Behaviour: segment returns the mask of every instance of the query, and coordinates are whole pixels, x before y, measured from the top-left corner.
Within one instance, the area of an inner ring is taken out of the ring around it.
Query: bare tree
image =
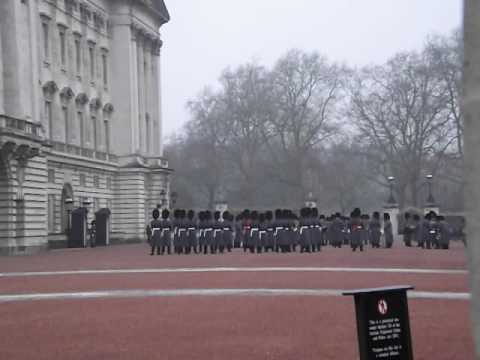
[[[396,55],[383,66],[368,67],[356,73],[351,84],[351,103],[349,115],[356,125],[362,142],[368,147],[373,166],[372,178],[383,184],[388,176],[393,175],[397,180],[397,191],[401,205],[418,205],[419,184],[426,160],[443,153],[449,149],[456,138],[449,111],[445,105],[448,100],[448,91],[435,71],[431,58],[427,52],[419,53],[411,52]]]
[[[269,136],[267,143],[270,147],[273,166],[272,174],[280,181],[290,186],[296,193],[297,200],[303,198],[307,192],[305,180],[306,168],[306,162],[313,149],[334,135],[338,127],[336,123],[337,107],[342,86],[342,70],[338,65],[328,63],[327,59],[316,53],[308,54],[298,50],[291,50],[276,63],[272,73],[277,111],[277,116],[271,120],[267,129]]]
[[[265,131],[265,124],[274,116],[275,110],[272,94],[272,86],[270,74],[264,67],[253,64],[248,64],[233,70],[225,70],[220,79],[221,89],[219,100],[222,104],[222,124],[226,145],[225,150],[239,175],[240,185],[238,191],[242,194],[243,200],[246,204],[250,204],[255,199],[261,173],[261,153],[264,149]]]

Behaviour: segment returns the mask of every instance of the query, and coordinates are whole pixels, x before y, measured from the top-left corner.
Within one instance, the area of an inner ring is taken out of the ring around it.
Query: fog
[[[333,1],[317,0],[263,0],[259,1],[247,0],[241,2],[220,0],[179,0],[166,2],[172,19],[161,31],[164,42],[162,53],[163,123],[165,137],[179,130],[190,116],[185,106],[187,100],[194,98],[204,86],[215,84],[223,69],[255,60],[261,64],[270,66],[291,48],[298,48],[307,51],[317,51],[328,56],[332,60],[344,62],[352,66],[383,62],[391,56],[400,51],[420,49],[429,34],[447,34],[461,25],[462,2],[458,0],[363,0],[337,0]]]

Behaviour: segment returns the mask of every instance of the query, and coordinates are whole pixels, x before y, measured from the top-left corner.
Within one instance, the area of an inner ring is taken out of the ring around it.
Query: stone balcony
[[[78,156],[104,161],[113,162],[118,162],[118,157],[115,155],[109,153],[98,151],[91,149],[80,147],[75,145],[58,142],[50,142],[51,147],[54,151],[68,154]]]

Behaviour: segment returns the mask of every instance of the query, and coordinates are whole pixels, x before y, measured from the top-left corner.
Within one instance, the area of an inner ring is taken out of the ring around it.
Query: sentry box
[[[355,302],[357,326],[360,356],[360,360],[383,360],[387,359],[404,360],[413,360],[413,352],[412,348],[408,308],[407,297],[407,291],[414,288],[411,286],[400,286],[396,287],[391,287],[364,289],[344,292],[343,295],[348,296],[353,295]]]

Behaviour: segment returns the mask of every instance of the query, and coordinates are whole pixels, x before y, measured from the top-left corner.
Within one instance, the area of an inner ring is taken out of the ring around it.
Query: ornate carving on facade
[[[87,22],[91,20],[92,14],[92,10],[90,6],[84,2],[81,2],[80,5],[80,12],[81,20],[85,22]]]
[[[109,114],[113,113],[114,109],[113,105],[110,103],[106,103],[103,108],[103,110],[104,112]]]
[[[160,54],[161,49],[163,45],[163,41],[158,37],[153,41],[152,46],[152,53],[157,56],[161,55]]]
[[[76,96],[75,100],[78,106],[84,106],[89,100],[88,96],[84,93],[80,93]]]
[[[69,87],[64,87],[60,92],[60,97],[64,102],[68,102],[74,97],[74,93],[73,90]]]
[[[45,94],[52,95],[58,91],[59,89],[57,85],[54,81],[48,81],[42,87]]]
[[[92,98],[90,102],[90,109],[94,111],[96,111],[101,108],[102,104],[101,100],[98,98]]]
[[[67,14],[71,15],[74,11],[78,11],[78,1],[76,0],[65,0],[65,9],[67,13]]]

